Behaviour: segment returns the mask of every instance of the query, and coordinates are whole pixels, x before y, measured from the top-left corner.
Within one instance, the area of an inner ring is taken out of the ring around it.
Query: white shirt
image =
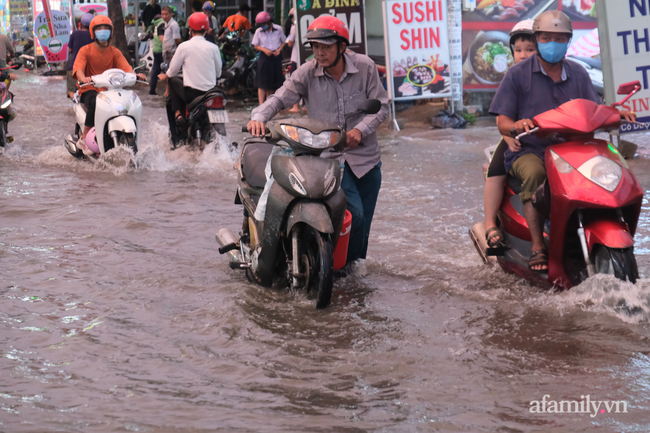
[[[170,21],[165,24],[165,28],[163,40],[162,44],[163,48],[163,53],[168,53],[173,55],[177,47],[175,39],[181,39],[180,32],[180,28],[177,22],[171,17]]]
[[[287,42],[294,42],[292,49],[291,56],[291,62],[299,63],[298,62],[298,46],[296,43],[296,30],[295,25],[292,25],[289,36],[286,38]]]
[[[268,49],[274,51],[278,49],[282,43],[286,41],[286,37],[283,32],[282,28],[278,24],[273,24],[273,31],[264,31],[261,27],[257,29],[255,33],[252,41],[252,45],[257,46]]]
[[[180,44],[170,64],[166,75],[170,77],[176,76],[182,67],[183,69],[183,80],[184,86],[203,91],[207,91],[216,86],[217,79],[221,74],[222,64],[221,55],[218,46],[208,41],[202,36],[194,36],[190,40]]]

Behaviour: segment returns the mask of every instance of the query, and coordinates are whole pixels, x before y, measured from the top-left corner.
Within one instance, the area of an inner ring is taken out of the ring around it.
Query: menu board
[[[509,33],[517,22],[528,19],[534,19],[542,13],[551,10],[560,10],[567,14],[573,23],[574,33],[572,44],[591,30],[596,28],[595,0],[476,0],[476,10],[463,12],[463,30],[462,39],[463,61],[463,86],[465,90],[493,90],[497,88],[508,69],[515,64],[509,45]]]

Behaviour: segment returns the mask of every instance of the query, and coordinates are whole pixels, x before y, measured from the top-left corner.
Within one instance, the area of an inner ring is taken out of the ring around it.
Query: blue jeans
[[[150,80],[150,89],[149,94],[154,94],[155,93],[158,80],[158,76],[161,72],[160,66],[163,61],[163,57],[162,53],[153,53],[154,60],[151,73]]]
[[[347,209],[352,215],[352,220],[347,259],[347,264],[359,258],[365,259],[367,251],[369,234],[377,200],[379,191],[381,187],[381,172],[380,168],[383,163],[380,162],[361,178],[356,177],[346,161],[343,176],[341,183],[341,187],[346,195],[347,203]]]

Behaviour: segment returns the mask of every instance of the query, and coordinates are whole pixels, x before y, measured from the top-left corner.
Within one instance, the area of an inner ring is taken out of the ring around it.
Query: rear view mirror
[[[379,112],[381,108],[381,103],[379,100],[375,99],[370,99],[361,103],[358,107],[358,111],[361,112],[368,114],[375,114]]]
[[[626,84],[621,84],[619,88],[617,93],[620,95],[627,95],[631,93],[637,89],[637,88],[640,89],[641,87],[640,81],[633,81],[635,82],[624,83]]]

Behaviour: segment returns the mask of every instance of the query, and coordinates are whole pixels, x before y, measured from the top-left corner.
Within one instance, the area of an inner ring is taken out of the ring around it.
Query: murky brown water
[[[144,95],[144,147],[138,159],[141,169],[124,172],[73,160],[61,146],[74,121],[62,79],[24,76],[14,86],[19,118],[9,126],[17,138],[0,162],[0,432],[322,431],[583,432],[649,432],[650,362],[650,280],[642,279],[636,286],[599,276],[568,292],[555,295],[540,291],[498,269],[483,266],[467,236],[467,229],[482,218],[482,149],[498,139],[495,128],[437,132],[408,130],[400,136],[382,135],[383,184],[370,243],[369,260],[352,275],[336,282],[332,308],[317,312],[305,297],[253,287],[218,254],[214,234],[221,227],[239,229],[241,209],[233,204],[235,188],[234,155],[211,147],[203,153],[166,151],[166,121],[161,103]],[[530,414],[530,402],[547,394],[550,400],[626,400],[629,413]],[[650,214],[646,203],[637,240],[637,259],[642,276],[650,276]],[[650,185],[650,135],[637,136],[641,157],[630,163],[646,188]],[[232,138],[240,141],[239,126],[249,111],[230,112]],[[631,317],[616,307],[622,298],[640,311]]]

